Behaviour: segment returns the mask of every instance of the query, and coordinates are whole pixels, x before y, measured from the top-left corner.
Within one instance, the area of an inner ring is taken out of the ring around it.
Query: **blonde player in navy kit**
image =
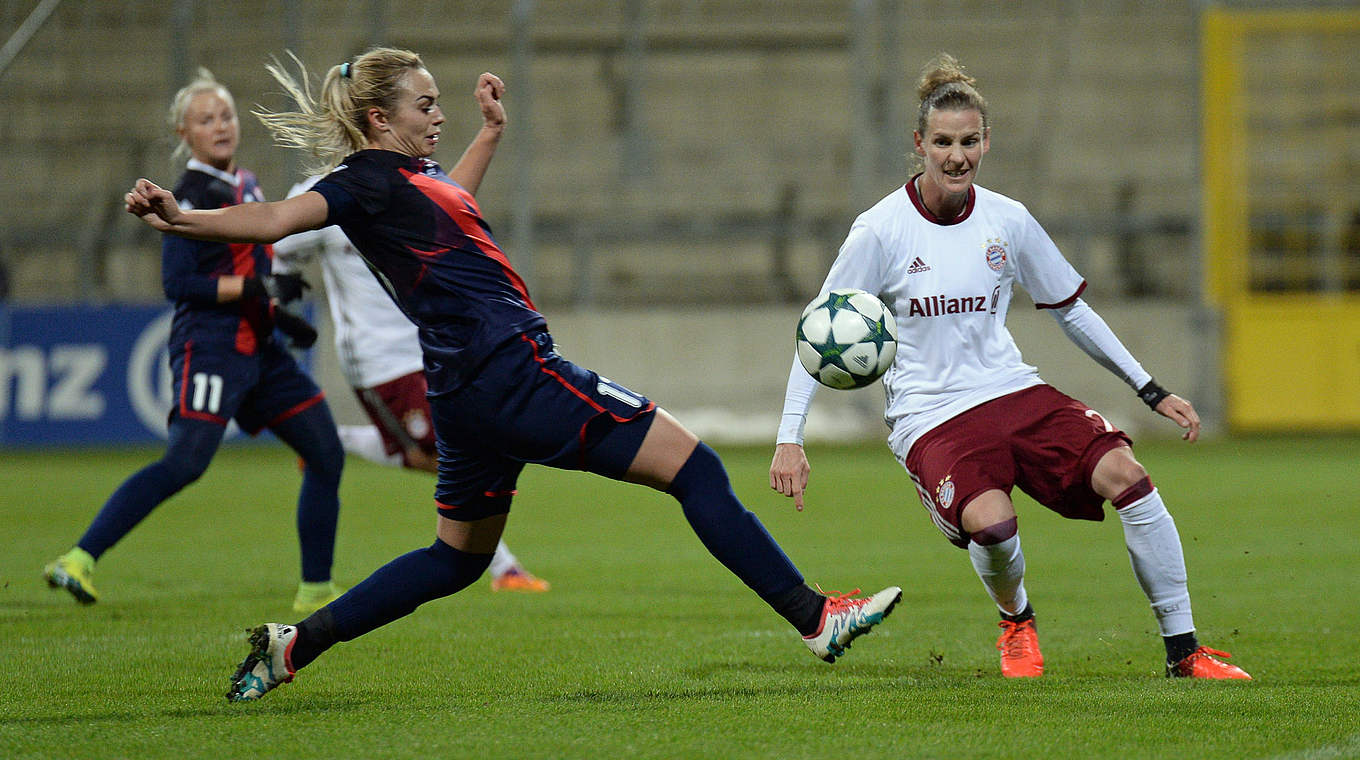
[[[262,116],[278,142],[311,149],[326,161],[353,151],[311,190],[284,201],[214,210],[181,210],[172,194],[142,178],[125,197],[127,208],[154,228],[196,238],[273,241],[292,233],[337,224],[366,259],[396,303],[418,325],[438,445],[439,477],[435,495],[438,519],[435,543],[394,559],[332,603],[295,625],[266,623],[250,631],[251,651],[232,678],[229,700],[257,700],[338,642],[348,641],[410,613],[422,604],[460,591],[485,572],[505,525],[519,474],[527,463],[582,470],[655,488],[671,494],[706,549],[799,632],[814,655],[830,663],[886,616],[901,597],[901,589],[892,585],[867,598],[814,592],[756,517],[737,500],[718,454],[655,403],[560,356],[524,285],[482,217],[475,195],[506,124],[502,81],[490,73],[480,75],[474,92],[484,126],[448,174],[432,159],[444,120],[434,79],[416,53],[380,47],[330,69],[316,99],[277,65],[270,70],[301,106],[300,112]]]
[[[337,226],[294,234],[274,243],[274,289],[284,305],[299,298],[307,286],[300,269],[314,258],[319,258],[331,317],[337,359],[341,370],[373,424],[336,426],[346,451],[380,464],[437,473],[436,442],[417,328],[395,304],[370,271],[361,256]],[[526,570],[503,540],[498,543],[488,570],[492,591],[547,592],[551,584]],[[288,198],[308,191],[320,179],[319,175],[298,183],[289,191]]]
[[[1120,518],[1135,575],[1150,602],[1164,639],[1169,676],[1246,679],[1248,675],[1196,640],[1181,545],[1175,524],[1146,471],[1133,456],[1130,438],[1095,411],[1044,383],[1033,366],[1026,365],[1004,323],[1014,284],[1022,285],[1038,308],[1050,311],[1073,342],[1134,389],[1150,408],[1184,427],[1187,441],[1197,439],[1201,423],[1191,403],[1160,388],[1081,297],[1086,285],[1023,205],[973,183],[989,144],[987,104],[956,60],[945,54],[928,66],[919,84],[920,104],[914,142],[924,170],[856,219],[822,288],[854,287],[878,294],[897,316],[899,351],[884,379],[890,447],[904,466],[933,522],[951,543],[966,549],[981,580],[1001,612],[1000,663],[1005,677],[1031,677],[1043,674],[1043,659],[1023,579],[1024,567],[1011,491],[1016,486],[1065,518],[1102,520],[1107,499]],[[816,384],[794,359],[770,475],[770,485],[802,506],[811,468],[802,445],[803,426]]]

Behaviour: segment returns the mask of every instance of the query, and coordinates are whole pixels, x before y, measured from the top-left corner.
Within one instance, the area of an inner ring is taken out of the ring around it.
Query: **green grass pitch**
[[[1360,438],[1340,436],[1150,442],[1138,448],[1178,521],[1186,552],[1199,636],[1256,676],[1252,683],[1171,682],[1162,677],[1155,622],[1130,572],[1117,519],[1095,524],[1063,521],[1025,499],[1018,500],[1023,538],[1048,672],[1040,681],[1004,682],[997,669],[995,612],[965,558],[936,534],[905,476],[882,445],[811,447],[814,485],[802,514],[766,486],[770,448],[720,447],[738,493],[811,580],[832,591],[902,585],[905,598],[892,617],[834,666],[813,659],[788,626],[705,553],[669,497],[594,477],[532,468],[525,473],[506,538],[528,567],[554,583],[546,596],[492,594],[486,581],[329,653],[260,703],[230,704],[223,699],[229,674],[246,651],[242,629],[267,620],[289,621],[298,563],[292,512],[299,476],[292,454],[273,445],[226,447],[203,479],[172,499],[103,558],[95,578],[103,600],[87,609],[41,583],[41,566],[71,545],[111,490],[158,450],[0,452],[0,758],[362,757],[633,758],[823,758],[833,756],[940,758],[1335,758],[1360,756],[1360,554]],[[352,585],[385,561],[433,540],[432,480],[350,459],[344,479],[336,578]]]

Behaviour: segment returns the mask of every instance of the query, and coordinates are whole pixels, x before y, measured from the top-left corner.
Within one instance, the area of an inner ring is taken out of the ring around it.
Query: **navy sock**
[[[681,504],[685,516],[694,531],[712,555],[773,607],[804,581],[801,574],[755,516],[742,505],[735,495],[722,462],[710,447],[701,442],[673,480],[668,490]]]
[[[791,624],[805,637],[816,633],[822,622],[822,614],[827,598],[803,583],[772,600],[768,600],[773,608]]]
[[[296,523],[300,546],[302,580],[306,582],[324,582],[330,580],[340,503],[338,493],[344,458],[344,452],[328,407],[323,401],[273,426],[272,431],[297,452],[304,462],[303,476],[297,504]]]
[[[109,498],[89,526],[77,545],[96,559],[123,538],[160,504],[200,477],[208,466],[220,442],[224,427],[211,423],[187,421],[177,417],[170,426],[167,450],[162,459],[147,466],[127,478]]]
[[[405,554],[387,563],[327,607],[333,620],[332,633],[334,640],[313,642],[323,650],[338,641],[349,641],[412,612],[423,603],[452,594],[468,586],[481,576],[489,565],[493,555],[463,552],[437,539],[432,545]]]

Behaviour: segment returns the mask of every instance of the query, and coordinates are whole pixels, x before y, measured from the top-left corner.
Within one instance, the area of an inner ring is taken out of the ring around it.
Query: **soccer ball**
[[[897,347],[895,317],[879,299],[866,291],[849,288],[833,289],[812,301],[804,310],[799,320],[796,335],[797,354],[804,368],[820,383],[836,389],[851,389],[867,386],[879,378],[893,363]]]

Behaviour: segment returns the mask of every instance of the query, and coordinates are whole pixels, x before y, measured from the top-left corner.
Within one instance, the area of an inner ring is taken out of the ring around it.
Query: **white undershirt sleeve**
[[[826,277],[818,294],[824,294],[835,288],[854,287],[881,296],[885,265],[885,257],[878,237],[862,217],[856,219]],[[819,384],[804,368],[795,354],[786,388],[785,400],[776,442],[803,444],[806,418],[811,403]]]
[[[818,386],[816,382],[795,356],[786,388],[786,394],[776,444],[787,443],[795,443],[800,445],[804,444],[804,431],[807,413]]]
[[[1070,305],[1050,310],[1067,336],[1089,356],[1116,375],[1136,391],[1153,378],[1132,355],[1100,316],[1079,297]]]

